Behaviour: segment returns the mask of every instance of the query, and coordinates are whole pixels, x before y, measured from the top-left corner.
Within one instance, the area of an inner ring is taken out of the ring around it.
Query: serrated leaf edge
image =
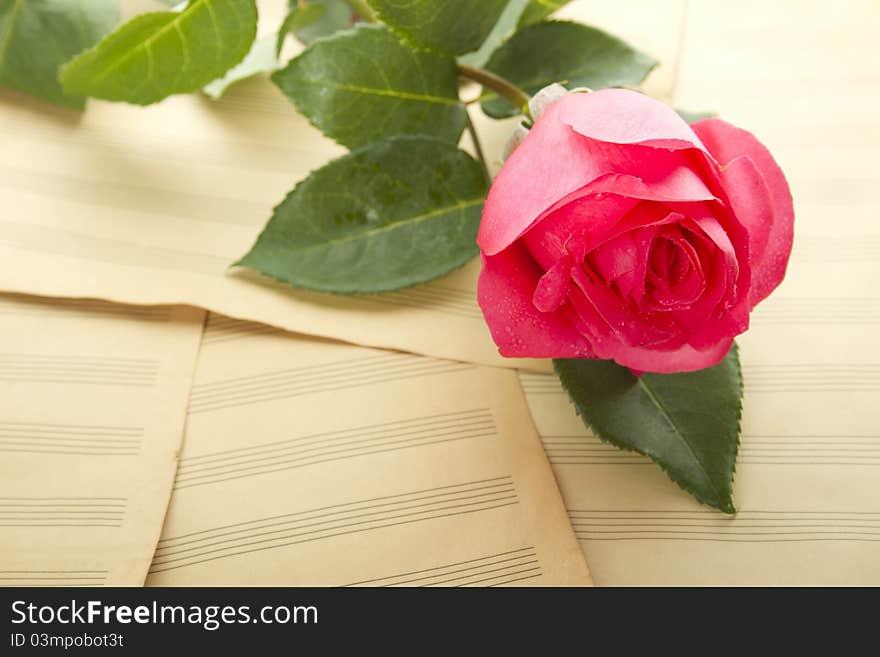
[[[659,460],[653,455],[628,444],[622,443],[609,436],[604,435],[600,430],[581,409],[581,405],[573,398],[557,364],[557,359],[553,359],[554,370],[568,396],[569,403],[574,407],[576,413],[597,438],[604,442],[624,451],[639,453],[648,458],[660,467],[670,480],[701,503],[710,506],[730,515],[736,514],[737,510],[731,497],[719,497],[717,504],[701,495],[697,490],[674,478],[670,470]],[[743,389],[743,381],[738,350],[738,346],[734,343],[731,347],[733,351],[738,385],[736,439],[732,445],[733,466],[731,472],[731,482],[735,481],[736,467],[736,458],[741,441],[742,401]]]
[[[459,53],[452,51],[443,49],[435,45],[427,44],[420,41],[415,37],[405,28],[399,26],[388,20],[383,11],[379,9],[369,0],[367,0],[367,3],[374,13],[376,17],[382,24],[386,26],[406,43],[417,50],[428,51],[454,57],[470,53],[479,49],[479,46],[472,50]]]
[[[97,50],[105,40],[134,21],[147,16],[170,14],[177,14],[177,20],[185,16],[185,12],[198,5],[208,2],[208,0],[195,0],[179,12],[174,10],[151,12],[139,14],[106,35],[92,47],[84,50],[59,68],[58,73],[58,78],[64,92],[69,95],[66,84],[63,79],[66,70],[81,57]],[[222,77],[227,72],[242,62],[249,52],[256,37],[257,31],[255,22],[254,29],[246,38],[249,45],[240,56],[218,75]],[[155,34],[151,35],[147,41],[151,40],[167,29],[169,25],[175,25],[175,29],[180,30],[178,23],[173,22],[164,26]],[[195,85],[192,89],[174,92],[170,95],[193,93],[200,90],[204,85]],[[153,104],[160,101],[154,101],[145,103],[132,101],[122,101],[141,106]],[[102,74],[102,78],[106,78],[112,68]],[[91,97],[86,94],[76,93],[86,98]],[[211,5],[205,5],[212,12]],[[125,56],[119,60],[125,60]],[[135,46],[140,47],[142,43]],[[255,11],[257,10],[255,2]]]
[[[340,30],[332,34],[320,37],[314,40],[299,54],[291,59],[285,66],[276,70],[269,76],[271,80],[288,101],[293,104],[301,116],[305,118],[309,124],[335,143],[345,148],[352,148],[336,137],[327,133],[321,125],[305,112],[298,102],[284,91],[275,76],[280,76],[296,61],[317,43],[322,43],[339,39],[358,30],[373,29],[388,29],[393,32],[389,26],[363,23],[359,23],[349,28]],[[435,139],[435,137],[424,135],[414,134],[410,135],[396,135],[386,138],[393,138],[405,136],[422,136],[426,138]],[[467,110],[460,99],[449,103],[460,105],[466,114]],[[376,142],[375,141],[359,145],[351,150],[362,148]],[[451,141],[438,140],[447,143],[459,143]],[[447,56],[449,53],[437,53]],[[466,128],[463,124],[461,133]]]
[[[623,39],[599,27],[575,21],[558,19],[546,19],[519,27],[502,42],[490,56],[486,63],[486,68],[491,71],[491,58],[514,38],[526,31],[548,24],[560,24],[573,25],[598,31],[621,43],[646,60],[650,65],[641,80],[644,81],[657,67],[661,63],[658,59],[643,51],[636,48]],[[488,91],[488,97],[480,101],[480,107],[487,117],[500,120],[516,116],[519,112],[517,108],[509,106],[509,113],[489,112],[486,108],[486,102],[499,98],[494,92]],[[535,85],[521,84],[519,86],[526,89]]]
[[[228,267],[245,267],[277,282],[307,290],[341,296],[364,296],[389,292],[404,289],[436,280],[464,266],[478,255],[479,250],[474,243],[472,253],[464,254],[462,261],[454,261],[452,266],[429,278],[369,290],[357,289],[345,289],[325,287],[285,279],[263,271],[247,263],[248,258],[268,228],[268,224],[281,206],[285,204],[314,173],[331,164],[354,157],[382,142],[415,141],[428,141],[453,147],[466,156],[476,165],[476,161],[467,153],[449,142],[429,136],[407,135],[400,135],[386,138],[378,142],[372,142],[359,147],[323,165],[298,182],[292,190],[286,194],[284,199],[273,207],[272,215],[247,253]],[[468,207],[485,202],[485,193],[478,198],[468,200],[456,207]],[[446,210],[452,209],[450,205]]]

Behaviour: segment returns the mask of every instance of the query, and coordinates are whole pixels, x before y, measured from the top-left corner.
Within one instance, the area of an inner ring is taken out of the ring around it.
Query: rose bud
[[[748,329],[750,311],[783,280],[792,245],[794,217],[791,194],[783,173],[766,148],[751,134],[719,119],[702,120],[690,126],[669,107],[640,93],[619,88],[587,93],[569,93],[547,107],[506,162],[488,194],[478,235],[483,265],[478,286],[478,300],[500,354],[510,357],[611,359],[634,370],[665,373],[698,370],[718,363],[730,348],[733,338]]]

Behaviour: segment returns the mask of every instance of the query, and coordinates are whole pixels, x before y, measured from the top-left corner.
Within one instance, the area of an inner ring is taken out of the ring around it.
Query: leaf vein
[[[368,95],[374,95],[414,101],[427,102],[442,104],[457,105],[460,101],[456,99],[417,93],[398,91],[391,89],[381,89],[361,86],[348,83],[342,83],[325,80],[315,80],[307,78],[302,78],[301,82],[312,85],[326,87]]]
[[[720,501],[723,496],[712,479],[710,474],[702,460],[698,457],[692,445],[685,435],[681,432],[676,424],[673,420],[668,410],[650,387],[645,381],[643,376],[639,376],[637,381],[648,397],[657,408],[664,419],[672,430],[683,442],[694,459],[699,465],[706,477],[710,486]]]
[[[364,239],[406,226],[415,226],[433,217],[452,212],[460,211],[484,202],[484,198],[480,197],[440,208],[407,218],[403,221],[397,221],[375,228],[366,231],[355,233],[309,246],[313,248],[322,248]]]

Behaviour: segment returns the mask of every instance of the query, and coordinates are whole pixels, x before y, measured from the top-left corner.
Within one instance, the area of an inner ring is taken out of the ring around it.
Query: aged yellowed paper
[[[6,295],[0,298],[0,559],[0,586],[142,585],[161,529],[176,469],[189,391],[202,329],[203,311],[180,307],[142,307],[113,305],[101,301],[48,299]]]
[[[587,585],[591,580],[514,374],[507,370],[304,338],[212,314],[206,330],[189,407],[186,436],[168,515],[147,581],[148,585],[520,585]]]

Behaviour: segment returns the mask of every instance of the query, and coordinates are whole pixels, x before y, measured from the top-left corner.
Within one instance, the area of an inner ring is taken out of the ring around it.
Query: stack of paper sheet
[[[167,585],[587,585],[592,583],[513,371],[287,335],[263,326],[211,316],[196,364],[204,312],[189,308],[120,306],[98,301],[54,300],[0,296],[0,336],[8,351],[0,355],[4,405],[0,411],[0,585],[141,585]]]
[[[584,585],[590,579],[513,371],[264,332],[259,325],[242,326],[213,315],[206,331],[191,398],[184,446],[169,512],[148,580],[149,585],[259,584],[266,585],[499,585],[503,584]]]
[[[143,582],[167,507],[180,446],[189,390],[202,330],[203,311],[181,307],[139,307],[114,305],[99,301],[45,300],[5,295],[0,298],[0,527],[0,584],[28,586],[93,585],[139,585]]]
[[[307,124],[267,81],[244,82],[218,104],[196,96],[172,98],[148,109],[92,101],[83,116],[0,89],[0,290],[70,299],[4,297],[0,305],[5,352],[0,358],[0,467],[1,581],[7,583],[138,583],[161,584],[583,584],[590,581],[561,500],[598,584],[667,584],[880,583],[880,517],[877,389],[880,366],[869,331],[880,319],[880,233],[870,223],[879,208],[871,156],[877,148],[875,73],[862,53],[875,51],[876,5],[865,0],[831,16],[820,5],[627,0],[615,3],[572,2],[562,15],[604,26],[663,60],[646,86],[650,93],[688,109],[718,109],[767,143],[791,178],[797,209],[796,249],[787,282],[755,313],[753,328],[741,341],[746,387],[743,440],[735,491],[740,514],[733,519],[698,505],[645,459],[611,449],[586,432],[544,361],[506,361],[498,356],[474,300],[477,262],[433,283],[389,294],[347,298],[294,290],[227,266],[246,250],[279,200],[305,174],[342,151]],[[516,367],[562,493],[560,499],[511,369]],[[486,150],[498,154],[511,126],[474,117],[490,136]],[[180,447],[190,380],[195,377],[177,479],[173,457]],[[176,304],[212,309],[195,366],[204,312]],[[264,2],[263,15],[281,14],[284,2]],[[133,306],[82,300],[93,296]]]

